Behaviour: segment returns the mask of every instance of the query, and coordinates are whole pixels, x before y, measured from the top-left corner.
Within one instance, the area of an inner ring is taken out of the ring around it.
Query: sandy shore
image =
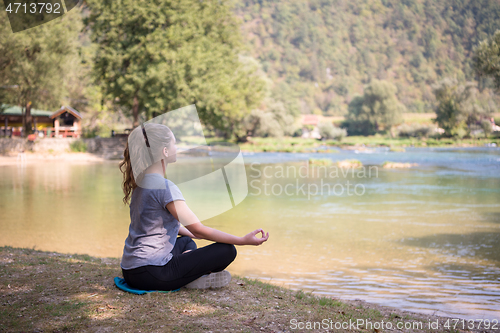
[[[30,164],[47,162],[60,161],[67,163],[84,164],[88,163],[105,162],[110,162],[110,160],[105,159],[93,154],[89,153],[38,153],[26,152],[23,156],[17,153],[8,155],[0,155],[0,166]],[[111,160],[111,162],[117,163],[117,160]]]

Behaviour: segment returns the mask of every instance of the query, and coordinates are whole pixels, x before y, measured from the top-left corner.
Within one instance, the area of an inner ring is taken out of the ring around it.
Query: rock
[[[392,162],[384,162],[382,166],[384,168],[410,168],[414,166],[415,166],[419,165],[415,163],[410,163]]]
[[[337,162],[338,167],[343,168],[359,168],[363,166],[361,162],[357,160],[345,160]]]

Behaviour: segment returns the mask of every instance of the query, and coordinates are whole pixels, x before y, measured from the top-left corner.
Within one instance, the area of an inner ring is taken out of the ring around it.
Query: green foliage
[[[483,75],[490,76],[494,79],[496,89],[500,90],[500,30],[497,30],[493,36],[483,41],[474,49],[473,64],[476,71],[479,75]]]
[[[348,126],[349,135],[356,134],[369,135],[382,130],[390,130],[393,126],[402,122],[402,114],[406,109],[398,100],[396,96],[396,87],[392,84],[386,81],[373,80],[365,89],[363,96],[358,96],[353,99],[349,105],[349,112],[346,119]]]
[[[87,150],[87,145],[84,141],[80,140],[77,140],[70,143],[70,150],[73,152],[86,152]]]
[[[492,132],[493,127],[491,121],[487,119],[483,119],[480,123],[480,126],[484,132],[486,136],[490,135]]]
[[[281,137],[284,135],[292,136],[297,129],[294,127],[295,117],[287,111],[284,104],[271,98],[267,98],[264,102],[264,106],[261,108],[252,110],[250,114],[244,119],[244,126],[248,136],[271,137]]]
[[[453,136],[459,139],[461,139],[465,137],[468,133],[468,131],[465,127],[461,126],[460,127],[453,129],[451,133]]]
[[[92,40],[99,45],[95,57],[94,73],[105,95],[120,105],[124,111],[131,111],[134,118],[134,126],[137,126],[139,113],[145,111],[148,118],[155,112],[162,113],[195,103],[201,119],[207,126],[218,130],[227,137],[233,134],[241,134],[242,120],[262,99],[265,91],[265,84],[254,63],[246,57],[240,57],[242,46],[238,23],[226,2],[217,0],[199,1],[195,0],[151,1],[141,1],[123,0],[119,2],[88,0],[91,15],[85,20],[92,32]]]
[[[436,133],[436,127],[434,126],[423,124],[403,124],[396,129],[397,135],[402,138],[410,138],[408,137],[423,138],[428,137]]]
[[[446,136],[455,136],[461,139],[468,134],[470,125],[475,125],[485,118],[489,118],[496,108],[495,103],[486,96],[480,94],[474,82],[459,83],[456,79],[444,79],[433,86],[435,96],[438,103],[436,110],[436,121],[445,132]]]
[[[332,122],[326,121],[328,122],[321,122],[318,126],[319,132],[322,138],[327,139],[334,139],[338,141],[342,141],[343,138],[347,136],[347,130],[342,128],[340,128],[333,126]]]
[[[320,150],[321,142],[315,139],[294,138],[288,137],[276,138],[268,137],[264,138],[254,137],[247,142],[240,144],[240,148],[244,151],[263,152],[287,152],[294,153],[315,152]],[[330,150],[329,152],[334,152]]]
[[[275,115],[272,111],[267,112],[259,109],[256,109],[251,111],[250,115],[246,117],[245,122],[245,126],[247,130],[247,134],[250,136],[269,137],[282,137],[284,133]]]
[[[308,297],[307,296],[302,290],[300,290],[296,292],[295,297],[300,300],[301,300]]]
[[[48,23],[15,34],[11,32],[6,14],[0,16],[0,80],[2,87],[0,91],[1,103],[19,105],[26,109],[24,117],[25,133],[31,133],[32,119],[30,112],[31,108],[44,109],[52,109],[60,107],[64,98],[68,93],[66,82],[67,78],[73,75],[73,63],[78,63],[79,56],[78,35],[82,28],[79,9],[75,9],[67,14]]]
[[[341,307],[344,305],[339,300],[335,300],[329,297],[322,297],[318,299],[318,301],[319,305],[323,306],[334,307]]]
[[[459,89],[456,82],[449,80],[444,80],[434,87],[434,91],[438,104],[436,111],[437,116],[436,121],[440,127],[444,129],[446,135],[451,136],[456,128],[461,127],[465,123],[466,115],[460,110],[459,105],[463,97],[461,93],[456,91]],[[464,90],[463,85],[460,90]]]
[[[317,108],[329,115],[339,115],[347,113],[348,105],[356,94],[362,94],[363,85],[374,79],[389,80],[398,87],[398,99],[412,112],[429,112],[435,101],[429,85],[447,76],[457,77],[463,80],[472,80],[475,75],[470,54],[474,46],[500,28],[500,2],[487,0],[414,0],[410,1],[388,0],[381,1],[349,0],[328,0],[314,1],[288,0],[274,1],[246,0],[237,2],[236,12],[244,22],[243,29],[252,50],[252,55],[261,61],[264,70],[272,80],[288,88],[290,99],[299,100],[301,113],[310,113]]]

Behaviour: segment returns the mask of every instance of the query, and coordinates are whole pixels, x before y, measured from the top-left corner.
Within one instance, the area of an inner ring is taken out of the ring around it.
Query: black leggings
[[[234,245],[220,243],[216,243],[197,249],[195,242],[190,237],[184,236],[177,238],[172,253],[173,257],[165,266],[158,266],[148,265],[128,270],[122,269],[123,276],[128,285],[134,288],[145,290],[172,290],[177,289],[191,282],[208,273],[222,271],[235,259],[237,252]],[[192,250],[187,253],[182,253],[187,250]]]

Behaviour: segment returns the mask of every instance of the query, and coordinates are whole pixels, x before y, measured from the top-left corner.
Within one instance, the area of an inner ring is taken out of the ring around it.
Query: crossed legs
[[[220,243],[216,243],[197,249],[196,245],[192,239],[186,236],[182,236],[176,240],[176,243],[172,251],[173,257],[165,266],[144,266],[130,270],[122,270],[124,278],[129,285],[136,288],[144,290],[171,290],[180,288],[206,274],[222,271],[235,259],[237,252],[234,245]]]

